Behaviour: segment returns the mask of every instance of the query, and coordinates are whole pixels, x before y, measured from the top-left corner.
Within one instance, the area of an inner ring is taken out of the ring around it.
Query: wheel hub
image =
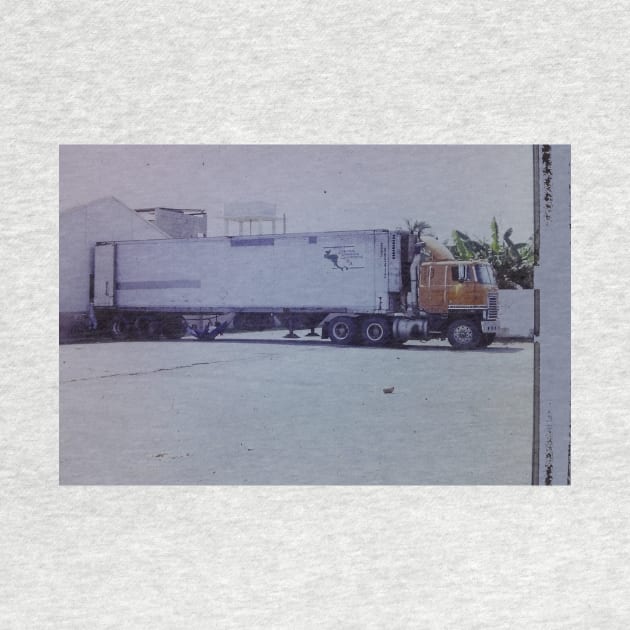
[[[344,339],[348,337],[350,331],[348,326],[344,323],[337,323],[334,328],[334,332],[336,337],[340,339]]]
[[[366,330],[366,334],[370,340],[376,342],[383,338],[384,334],[384,331],[381,325],[376,323],[373,323],[368,326]]]
[[[473,338],[472,330],[467,326],[462,325],[455,328],[454,333],[453,333],[456,340],[460,343],[465,344],[471,342]]]

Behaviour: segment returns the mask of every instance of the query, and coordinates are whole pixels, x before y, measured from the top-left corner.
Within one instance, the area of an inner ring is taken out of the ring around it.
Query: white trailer
[[[124,309],[226,312],[244,310],[275,312],[309,310],[351,310],[359,312],[387,311],[389,307],[388,295],[401,291],[400,265],[389,265],[390,255],[396,263],[396,250],[400,248],[400,236],[383,230],[197,239],[177,239],[112,243],[98,246],[95,306],[115,306]]]

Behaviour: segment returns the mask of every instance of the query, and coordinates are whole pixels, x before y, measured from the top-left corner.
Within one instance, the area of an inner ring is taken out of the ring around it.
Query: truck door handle
[[[105,294],[108,298],[109,296],[109,281],[106,281],[105,290]]]

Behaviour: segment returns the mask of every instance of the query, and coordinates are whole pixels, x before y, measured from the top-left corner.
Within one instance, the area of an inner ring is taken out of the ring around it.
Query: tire
[[[356,343],[357,333],[357,324],[354,318],[342,316],[334,318],[329,324],[328,328],[329,336],[332,342],[339,345],[348,345]]]
[[[161,333],[161,322],[157,320],[149,315],[142,315],[137,317],[134,323],[134,328],[135,336],[141,339],[158,339]]]
[[[481,339],[481,334],[478,324],[472,320],[462,319],[453,322],[448,326],[447,335],[450,344],[457,350],[465,350],[477,348]]]
[[[148,337],[155,340],[159,339],[162,334],[162,321],[156,318],[151,320],[148,327]]]
[[[487,347],[493,343],[495,339],[496,335],[496,333],[487,333],[481,335],[481,339],[479,345],[479,347]]]
[[[382,346],[390,343],[392,336],[391,324],[385,317],[371,317],[362,321],[361,326],[361,340],[365,345],[374,346]]]
[[[77,339],[82,338],[87,336],[89,332],[89,329],[86,322],[81,320],[75,320],[71,325],[68,332],[65,336],[71,339]]]
[[[118,340],[125,340],[130,338],[134,328],[132,322],[127,317],[120,315],[114,317],[111,323],[110,332],[113,339]]]
[[[167,339],[175,340],[181,338],[186,334],[188,327],[184,318],[180,316],[174,316],[166,319],[163,323],[162,328],[162,332]]]

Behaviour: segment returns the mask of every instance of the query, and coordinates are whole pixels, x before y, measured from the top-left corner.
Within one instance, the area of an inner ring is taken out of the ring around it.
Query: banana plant
[[[499,237],[500,231],[495,217],[493,217],[490,226],[491,237],[489,243],[484,239],[475,239],[458,230],[452,232],[453,245],[448,246],[455,257],[462,260],[486,259],[494,266],[499,288],[533,288],[533,276],[534,254],[531,238],[529,243],[513,243],[512,238],[513,229],[511,228],[504,232],[501,240]]]

